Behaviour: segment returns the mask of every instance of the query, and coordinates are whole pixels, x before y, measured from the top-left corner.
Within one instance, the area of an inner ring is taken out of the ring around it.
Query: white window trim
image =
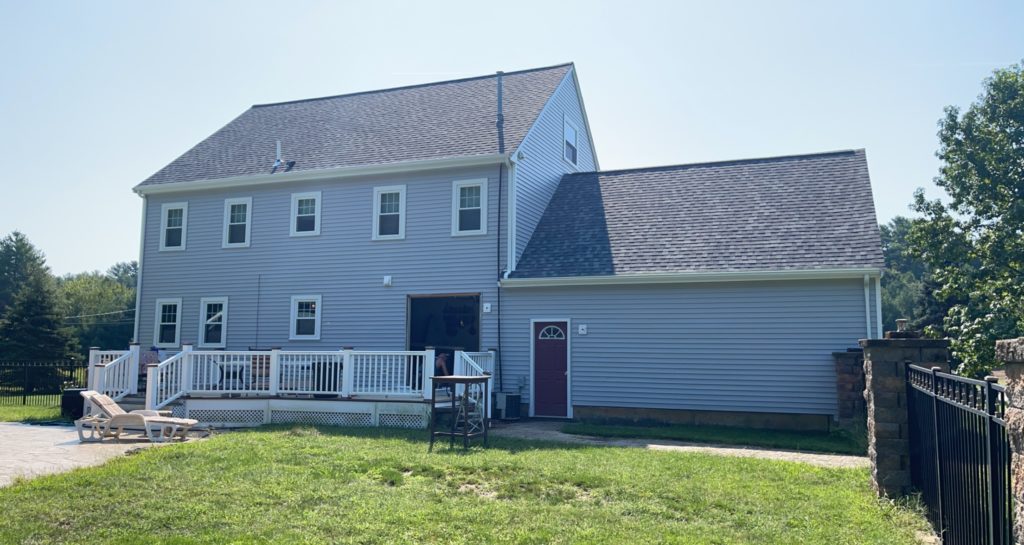
[[[235,198],[225,199],[224,206],[222,248],[240,248],[249,247],[251,243],[251,228],[253,220],[252,197],[244,197],[242,198]],[[230,214],[230,209],[233,204],[247,204],[246,229],[246,239],[244,243],[228,243],[228,239]]]
[[[290,234],[293,237],[316,236],[320,235],[321,229],[321,200],[322,194],[319,190],[315,192],[295,193],[291,195]],[[314,214],[315,228],[313,231],[296,231],[296,221],[298,214],[298,201],[302,199],[311,199],[315,199],[315,210]]]
[[[291,296],[289,334],[289,340],[320,340],[321,334],[321,324],[323,312],[322,299],[322,295],[298,295],[300,296]],[[298,335],[296,332],[297,306],[299,301],[315,301],[316,305],[315,328],[314,335]]]
[[[573,122],[569,120],[567,116],[563,115],[563,124],[562,143],[560,151],[562,159],[566,164],[571,165],[574,169],[578,169],[578,167],[580,156],[580,150],[579,141],[580,131],[578,126]],[[577,161],[575,163],[566,158],[565,149],[565,126],[571,127],[575,131],[576,137],[575,147],[576,149],[576,157]]]
[[[384,186],[374,187],[373,196],[373,221],[371,237],[372,240],[403,240],[405,236],[406,202],[406,185],[394,185],[392,186]],[[396,193],[400,193],[399,224],[399,231],[397,235],[379,235],[380,203],[382,193]]]
[[[466,236],[485,235],[487,232],[487,212],[488,208],[487,201],[487,178],[480,179],[460,180],[453,181],[452,188],[452,209],[451,236]],[[481,217],[480,220],[480,229],[471,231],[459,231],[459,196],[461,187],[476,186],[481,187],[480,196]]]
[[[156,300],[153,336],[153,345],[159,348],[177,348],[180,344],[180,337],[182,318],[182,298],[162,298]],[[160,336],[161,314],[162,306],[166,304],[173,304],[177,305],[175,338],[173,343],[160,343]]]
[[[200,299],[199,331],[198,338],[200,347],[219,348],[226,348],[226,343],[228,320],[228,297],[210,297]],[[223,304],[221,343],[208,343],[205,338],[206,328],[206,310],[207,304]]]
[[[186,246],[186,241],[188,217],[188,202],[178,202],[176,203],[166,203],[161,206],[161,214],[159,238],[159,251],[184,251]],[[169,210],[176,209],[182,209],[182,228],[181,245],[176,247],[169,247],[165,245],[168,214]]]

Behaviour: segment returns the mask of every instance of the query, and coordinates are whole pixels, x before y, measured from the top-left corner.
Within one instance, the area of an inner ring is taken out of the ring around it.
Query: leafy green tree
[[[59,292],[68,317],[67,322],[69,327],[73,331],[82,350],[86,350],[93,345],[105,348],[125,348],[131,340],[134,330],[135,285],[125,286],[126,282],[109,273],[105,275],[98,272],[92,272],[66,276],[59,281]]]
[[[106,275],[126,287],[135,290],[137,286],[138,264],[136,261],[130,261],[128,262],[119,262],[109,268]]]
[[[71,333],[63,324],[63,314],[53,280],[50,276],[42,271],[35,271],[22,283],[4,317],[0,322],[0,360],[13,361],[64,361],[75,355],[77,348],[76,343]]]
[[[0,240],[0,319],[4,315],[7,309],[12,303],[16,294],[29,277],[36,273],[49,274],[49,270],[45,263],[45,257],[28,239],[23,233],[15,231]]]
[[[1024,334],[1024,167],[1024,69],[1018,64],[997,71],[984,81],[982,94],[963,112],[954,106],[947,107],[939,129],[941,169],[935,183],[947,193],[947,200],[928,200],[919,188],[912,207],[924,217],[911,228],[911,244],[932,271],[937,300],[952,302],[944,318],[943,329],[952,339],[953,355],[961,362],[959,372],[974,376],[987,372],[995,364],[993,340]]]

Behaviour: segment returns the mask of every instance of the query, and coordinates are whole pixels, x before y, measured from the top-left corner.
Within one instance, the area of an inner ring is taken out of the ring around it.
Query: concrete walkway
[[[0,488],[9,485],[18,477],[29,477],[68,471],[75,468],[99,465],[114,457],[121,456],[132,450],[154,446],[149,441],[124,440],[120,442],[106,441],[99,443],[80,443],[74,426],[48,426],[0,422]]]
[[[568,434],[561,432],[562,422],[540,421],[527,421],[513,424],[504,424],[492,430],[491,434],[495,436],[524,439],[551,441],[598,446],[627,447],[678,452],[688,452],[778,460],[805,463],[821,467],[837,467],[850,468],[869,467],[870,463],[867,457],[847,455],[818,453],[739,446],[706,444],[656,439],[618,439]]]

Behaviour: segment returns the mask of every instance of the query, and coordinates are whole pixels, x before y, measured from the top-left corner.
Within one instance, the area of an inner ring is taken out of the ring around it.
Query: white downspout
[[[876,311],[876,321],[878,338],[882,338],[883,334],[882,300],[880,278],[881,280],[881,274],[875,278]]]
[[[505,272],[503,276],[507,279],[514,270],[516,265],[516,247],[517,243],[516,230],[516,171],[518,150],[510,155],[508,159],[509,167],[509,180],[507,193],[507,205],[508,209],[507,214],[507,254]]]
[[[868,274],[865,274],[863,278],[864,300],[865,307],[866,329],[866,338],[872,338],[871,315],[870,310],[870,278]]]
[[[142,282],[143,260],[145,245],[145,240],[146,224],[148,204],[146,195],[142,195],[142,207],[140,236],[139,253],[137,271],[136,300],[135,309],[134,338],[134,342],[142,344],[139,338],[140,332],[140,318],[142,291]]]

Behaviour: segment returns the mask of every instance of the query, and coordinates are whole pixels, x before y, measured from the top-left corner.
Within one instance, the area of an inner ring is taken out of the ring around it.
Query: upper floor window
[[[227,298],[202,298],[200,304],[200,321],[199,342],[200,346],[215,348],[224,348],[226,344],[226,331],[228,304]]]
[[[405,185],[374,187],[374,211],[373,240],[404,239],[405,209]]]
[[[156,304],[156,311],[154,333],[154,345],[161,348],[169,348],[176,347],[180,344],[181,306],[181,299],[157,299]]]
[[[564,120],[563,127],[564,143],[563,158],[573,165],[577,165],[578,143],[578,130],[568,120]]]
[[[234,247],[248,247],[250,242],[252,197],[225,199],[224,216],[223,247],[227,248]]]
[[[322,297],[318,295],[310,295],[308,296],[292,296],[291,301],[291,321],[290,340],[320,340],[321,308]]]
[[[320,234],[321,192],[304,193],[292,194],[291,211],[291,228],[290,232],[291,236],[311,236]]]
[[[482,179],[474,180],[454,181],[453,186],[453,203],[452,236],[486,234],[487,216],[487,179]]]
[[[161,212],[161,222],[160,251],[185,250],[185,244],[188,203],[167,203],[162,205]]]

